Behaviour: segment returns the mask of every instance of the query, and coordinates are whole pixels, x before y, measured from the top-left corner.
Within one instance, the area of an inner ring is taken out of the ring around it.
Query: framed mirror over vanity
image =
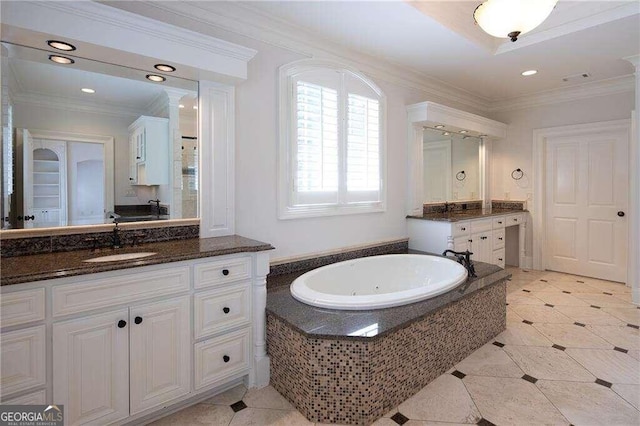
[[[491,142],[506,137],[507,125],[487,118],[431,102],[424,102],[408,106],[409,197],[408,216],[409,249],[438,254],[448,250],[459,252],[471,251],[473,260],[497,265],[503,268],[507,265],[525,266],[525,231],[527,214],[522,203],[518,209],[513,202],[507,206],[492,201],[490,189]]]
[[[40,228],[158,220],[196,218],[198,193],[198,82],[172,76],[152,75],[144,71],[78,57],[72,50],[55,54],[50,51],[2,42],[2,213],[2,229]]]

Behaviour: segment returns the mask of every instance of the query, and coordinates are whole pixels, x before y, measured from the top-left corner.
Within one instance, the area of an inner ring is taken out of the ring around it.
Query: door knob
[[[625,212],[623,211],[618,211],[617,214],[619,217],[623,217],[625,216]]]

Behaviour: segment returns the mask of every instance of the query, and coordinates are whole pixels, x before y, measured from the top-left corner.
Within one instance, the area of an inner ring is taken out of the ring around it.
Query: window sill
[[[278,219],[283,220],[307,218],[318,217],[373,213],[380,213],[386,211],[386,205],[382,202],[374,203],[362,203],[346,205],[317,205],[295,206],[289,206],[279,209]]]

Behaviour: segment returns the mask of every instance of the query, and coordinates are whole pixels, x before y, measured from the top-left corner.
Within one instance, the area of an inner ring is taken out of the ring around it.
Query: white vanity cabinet
[[[494,264],[504,268],[506,259],[505,247],[506,249],[507,228],[513,226],[519,226],[518,239],[518,256],[520,265],[524,267],[524,244],[526,217],[524,212],[505,215],[500,215],[482,218],[465,220],[454,222],[440,221],[412,218],[408,218],[409,248],[411,249],[440,254],[448,249],[460,252],[468,250],[473,253],[472,259],[478,261]]]
[[[241,381],[248,387],[265,387],[269,381],[269,363],[266,353],[265,335],[266,275],[268,271],[268,255],[264,252],[227,255],[6,286],[1,287],[2,364],[0,394],[3,403],[14,401],[39,401],[43,403],[65,404],[65,425],[135,423],[137,419],[149,419],[156,411],[172,405],[185,405]]]
[[[169,159],[170,149],[169,120],[165,118],[142,116],[129,126],[129,180],[131,184],[144,185],[165,185],[169,183]]]

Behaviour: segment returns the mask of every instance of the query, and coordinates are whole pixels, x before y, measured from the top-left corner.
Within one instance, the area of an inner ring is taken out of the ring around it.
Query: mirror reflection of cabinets
[[[184,186],[183,136],[195,137],[188,147],[197,149],[198,82],[171,76],[161,83],[146,80],[147,72],[73,56],[73,62],[64,64],[50,60],[50,52],[2,42],[2,139],[1,176],[3,229],[82,225],[111,223],[117,218],[127,222],[146,220],[197,218],[197,185]],[[64,146],[58,154],[59,180],[54,184],[52,172],[41,171],[48,160],[23,160],[33,156],[33,151],[26,151],[20,132],[74,135],[73,139],[55,136],[33,137],[34,141],[64,141]],[[111,146],[108,151],[103,145],[93,147],[102,151],[102,157],[98,158],[84,150],[72,156],[70,151],[87,139],[91,142],[110,139]],[[187,179],[198,178],[197,164],[189,163]],[[148,201],[159,198],[161,209],[154,209]]]
[[[130,175],[129,179],[133,185],[167,185],[169,181],[169,120],[164,118],[142,116],[129,126],[129,133],[130,155],[129,159],[130,167]]]

